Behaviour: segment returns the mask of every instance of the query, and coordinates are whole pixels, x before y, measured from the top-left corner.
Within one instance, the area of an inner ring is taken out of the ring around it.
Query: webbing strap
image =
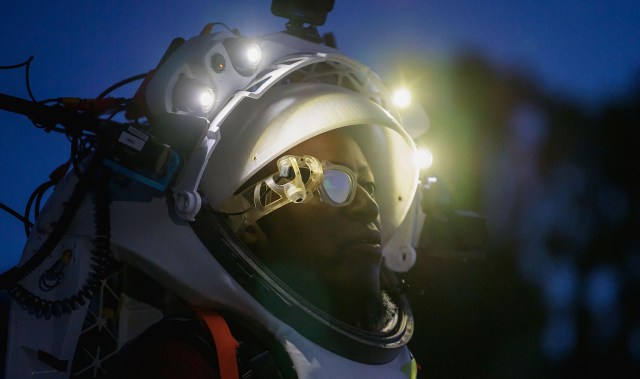
[[[239,344],[232,335],[224,318],[219,314],[212,310],[200,308],[196,308],[195,310],[199,317],[204,320],[213,338],[216,349],[221,379],[239,379],[239,374],[237,362],[237,351]]]

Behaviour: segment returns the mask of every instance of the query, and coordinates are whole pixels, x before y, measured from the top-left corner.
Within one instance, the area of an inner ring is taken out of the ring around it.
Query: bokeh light
[[[415,161],[420,170],[424,170],[428,168],[432,165],[433,161],[433,156],[430,150],[426,149],[427,148],[423,148],[418,150],[417,149],[415,156]]]
[[[412,97],[411,93],[408,89],[403,87],[396,90],[393,94],[393,101],[396,106],[400,109],[406,109],[411,105]]]

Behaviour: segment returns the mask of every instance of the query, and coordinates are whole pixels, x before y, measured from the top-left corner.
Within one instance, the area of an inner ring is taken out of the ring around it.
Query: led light
[[[419,169],[424,170],[428,168],[432,165],[433,161],[433,157],[431,152],[427,149],[421,149],[416,151],[415,157],[415,162]]]
[[[197,114],[202,114],[206,113],[212,109],[215,101],[215,96],[213,90],[199,80],[188,78],[183,76],[179,79],[174,88],[173,95],[173,103],[175,111],[182,111]]]
[[[399,88],[394,92],[393,97],[393,101],[396,106],[400,109],[404,109],[408,107],[411,103],[412,98],[411,94],[409,90],[405,88]]]
[[[247,63],[252,66],[257,66],[260,62],[262,58],[262,53],[260,47],[256,44],[251,44],[247,47],[246,54]]]
[[[214,102],[214,98],[213,91],[209,88],[205,88],[207,89],[202,90],[199,97],[200,104],[202,108],[202,110],[206,112],[212,108]]]
[[[250,76],[254,74],[262,59],[262,52],[260,46],[253,40],[236,37],[224,39],[223,44],[229,55],[230,62],[237,73],[243,76]]]

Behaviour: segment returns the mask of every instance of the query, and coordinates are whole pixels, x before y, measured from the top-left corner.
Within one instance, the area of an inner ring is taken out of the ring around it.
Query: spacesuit
[[[383,263],[379,265],[380,286],[393,304],[394,312],[381,329],[373,330],[346,321],[301,295],[303,288],[290,285],[238,232],[296,207],[320,206],[338,209],[353,207],[361,195],[374,198],[354,167],[305,154],[289,154],[295,147],[341,129],[355,143],[375,180],[376,213],[369,222],[380,237],[365,238],[368,250],[374,244],[386,261],[393,259],[396,232],[411,209],[418,181],[414,141],[406,131],[385,87],[370,69],[332,49],[282,32],[249,40],[236,33],[207,31],[171,49],[138,91],[150,128],[132,124],[120,132],[114,147],[93,153],[81,166],[83,174],[69,173],[57,186],[31,233],[21,262],[26,262],[54,235],[61,234],[49,257],[21,281],[11,308],[6,377],[100,377],[115,372],[119,356],[140,341],[151,341],[197,319],[196,332],[205,343],[197,353],[214,361],[212,369],[222,371],[221,353],[241,354],[236,345],[222,347],[214,330],[221,327],[228,340],[266,347],[281,377],[316,378],[415,378],[416,364],[406,346],[414,330],[411,310],[394,275]],[[82,186],[87,187],[63,233],[55,228]],[[169,317],[167,297],[193,312],[189,318]],[[309,216],[309,228],[319,221]]]

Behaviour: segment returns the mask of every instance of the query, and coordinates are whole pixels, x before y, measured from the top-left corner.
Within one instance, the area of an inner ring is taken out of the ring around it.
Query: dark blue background
[[[380,1],[337,1],[322,32],[335,32],[339,48],[380,72],[383,77],[396,77],[397,63],[404,55],[442,59],[470,49],[481,52],[503,67],[515,67],[528,73],[550,91],[563,94],[588,103],[595,103],[624,90],[640,61],[640,4],[632,1],[493,1],[489,3],[472,1]],[[189,37],[198,33],[204,24],[214,21],[222,21],[248,35],[262,34],[283,29],[284,20],[270,15],[270,1],[84,1],[70,0],[62,2],[2,0],[0,4],[0,65],[15,64],[35,55],[31,70],[31,86],[37,100],[62,96],[95,97],[104,89],[121,79],[147,71],[155,66],[170,41],[176,36]],[[2,156],[0,201],[22,211],[32,189],[44,180],[51,170],[66,160],[68,145],[64,138],[37,130],[23,117],[0,111],[0,152]],[[24,239],[21,225],[3,212],[0,216],[0,270],[16,264]],[[0,92],[27,98],[22,70],[0,71]],[[131,85],[118,94],[130,95],[136,88]]]
[[[634,1],[505,1],[338,0],[321,32],[334,32],[340,50],[374,68],[392,88],[400,78],[417,86],[413,92],[432,117],[427,143],[434,153],[434,167],[460,200],[455,204],[483,212],[490,230],[486,260],[461,264],[454,260],[421,257],[410,278],[424,296],[413,299],[417,323],[412,349],[430,373],[445,377],[477,375],[520,377],[572,376],[581,368],[595,375],[617,367],[638,367],[640,360],[640,275],[640,218],[638,150],[638,120],[640,111],[640,3]],[[270,15],[270,1],[66,1],[0,0],[0,66],[15,64],[35,55],[31,68],[31,87],[37,100],[66,96],[92,98],[119,80],[154,69],[172,38],[196,36],[206,23],[221,21],[249,36],[282,30],[286,21]],[[22,212],[31,191],[69,157],[69,144],[64,136],[48,134],[33,127],[25,117],[0,111],[0,201]],[[16,264],[25,240],[22,223],[0,211],[0,267],[2,271]],[[0,92],[27,99],[23,69],[0,71]],[[134,83],[113,94],[130,97],[137,87]]]

